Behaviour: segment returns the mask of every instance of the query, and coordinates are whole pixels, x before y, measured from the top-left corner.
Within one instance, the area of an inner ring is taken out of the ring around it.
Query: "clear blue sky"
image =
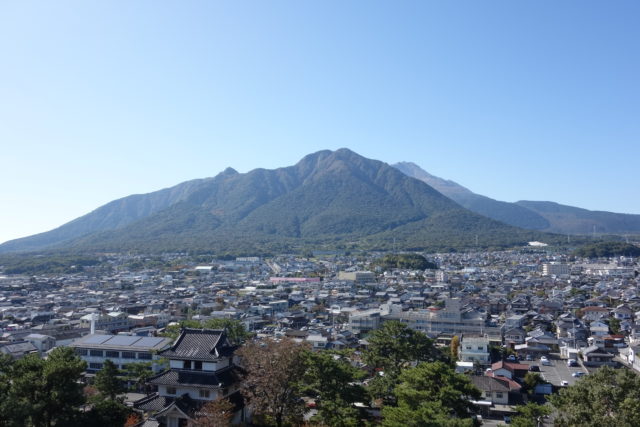
[[[309,152],[344,147],[385,162],[414,161],[432,174],[457,181],[471,190],[501,200],[548,200],[588,208],[640,214],[638,179],[640,123],[640,1],[563,1],[347,1],[20,1],[0,3],[0,241],[48,230],[118,197],[160,189],[189,179],[212,176],[231,165],[242,173],[257,167],[273,168],[292,164]]]

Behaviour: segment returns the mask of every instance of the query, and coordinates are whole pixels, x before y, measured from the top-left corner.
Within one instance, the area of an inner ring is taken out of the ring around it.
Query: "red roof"
[[[518,370],[528,370],[529,366],[525,364],[514,363],[502,361],[500,361],[493,364],[492,365],[492,370],[497,370],[503,368],[508,370],[512,372]]]
[[[490,372],[485,375],[490,376],[496,378],[496,379],[501,381],[507,385],[511,391],[516,391],[521,389],[522,387],[519,383],[513,380],[506,377],[501,376],[497,376],[494,372]]]

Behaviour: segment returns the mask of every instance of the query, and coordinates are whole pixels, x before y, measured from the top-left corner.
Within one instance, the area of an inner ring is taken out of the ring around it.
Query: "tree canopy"
[[[463,375],[455,373],[453,368],[442,362],[422,363],[416,367],[404,370],[399,377],[399,382],[394,390],[397,400],[397,406],[387,406],[383,407],[384,426],[396,426],[400,425],[415,426],[470,426],[474,424],[471,415],[474,408],[470,401],[479,399],[482,393]]]
[[[115,364],[111,360],[107,359],[104,363],[102,369],[96,374],[95,381],[95,386],[101,394],[111,400],[115,400],[117,395],[125,391],[125,388],[123,382],[119,377],[120,373]]]
[[[437,265],[429,261],[423,256],[419,254],[409,253],[402,254],[388,254],[378,259],[372,263],[372,266],[380,266],[383,270],[400,269],[411,269],[416,270],[437,269]]]
[[[258,417],[262,417],[280,427],[289,421],[294,422],[301,420],[304,409],[304,405],[301,399],[301,381],[306,369],[306,358],[307,346],[288,339],[284,339],[279,341],[271,340],[247,342],[238,352],[245,373],[242,383],[242,393],[248,399],[248,403]]]
[[[355,382],[365,374],[353,366],[346,358],[339,354],[330,352],[307,352],[307,367],[304,377],[305,393],[317,398],[318,418],[326,425],[338,427],[356,426],[361,425],[365,414],[353,406],[354,402],[367,402],[367,394],[364,388]]]
[[[629,256],[636,257],[640,256],[640,247],[628,243],[615,241],[611,241],[607,242],[600,242],[587,245],[579,248],[574,251],[575,256],[590,258],[621,256]]]
[[[396,385],[401,371],[408,366],[410,362],[428,362],[446,360],[445,355],[434,346],[432,340],[422,333],[411,329],[402,323],[395,321],[390,321],[383,324],[381,328],[373,331],[368,338],[369,346],[363,357],[364,361],[371,367],[377,369],[380,373],[373,381],[370,386],[370,391],[374,397],[393,401],[393,389]]]
[[[602,367],[595,372],[577,381],[575,385],[563,389],[557,394],[550,397],[550,401],[557,410],[555,425],[561,427],[580,426],[589,427],[608,426],[627,427],[636,426],[640,416],[640,376],[630,370],[624,369],[617,370],[607,367]]]

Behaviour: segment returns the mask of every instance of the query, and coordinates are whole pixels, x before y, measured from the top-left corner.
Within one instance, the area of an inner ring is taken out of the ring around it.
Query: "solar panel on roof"
[[[129,336],[117,335],[110,339],[108,344],[110,345],[125,346],[131,346],[137,341],[141,338],[140,337],[134,336]]]
[[[144,337],[133,345],[136,347],[153,347],[157,345],[164,340],[163,338],[151,337]]]
[[[83,341],[83,343],[88,344],[101,344],[111,338],[111,336],[107,335],[92,335],[87,338],[87,339]]]

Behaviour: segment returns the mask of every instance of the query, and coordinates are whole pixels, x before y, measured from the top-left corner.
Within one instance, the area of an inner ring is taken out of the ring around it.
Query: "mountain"
[[[525,207],[516,204],[496,200],[474,193],[466,188],[452,181],[443,179],[429,174],[414,163],[402,162],[392,166],[409,176],[423,181],[467,209],[493,219],[518,227],[534,230],[548,230],[551,225],[545,217]]]
[[[393,244],[414,248],[451,248],[476,246],[508,246],[553,237],[515,228],[468,211],[423,182],[409,177],[385,163],[365,158],[347,149],[322,151],[306,156],[293,166],[273,170],[257,169],[241,174],[229,169],[213,178],[186,182],[175,187],[144,195],[132,196],[112,202],[55,230],[0,245],[0,251],[31,250],[52,248],[79,251],[112,251],[133,250],[158,252],[168,250],[256,252],[283,251],[302,245],[320,245],[338,247],[353,245],[369,248],[389,248]]]
[[[194,191],[212,179],[211,178],[188,181],[169,188],[160,190],[149,194],[133,195],[110,202],[87,214],[50,231],[9,241],[0,245],[0,252],[23,251],[30,251],[46,249],[91,233],[106,230],[111,230],[119,228],[164,209],[184,199]]]
[[[499,201],[472,192],[466,188],[454,182],[431,175],[412,162],[401,162],[392,166],[409,176],[423,181],[467,209],[493,219],[518,227],[533,230],[565,234],[588,234],[592,232],[594,225],[598,234],[640,233],[640,215],[623,214],[601,211],[593,211],[559,204],[554,202],[520,201],[513,203]]]
[[[546,219],[550,224],[546,231],[568,234],[591,234],[594,230],[599,234],[605,233],[609,234],[640,233],[640,215],[634,214],[625,214],[602,211],[593,211],[576,207],[562,205],[554,202],[544,201],[519,201],[515,204],[526,208],[538,214]]]

